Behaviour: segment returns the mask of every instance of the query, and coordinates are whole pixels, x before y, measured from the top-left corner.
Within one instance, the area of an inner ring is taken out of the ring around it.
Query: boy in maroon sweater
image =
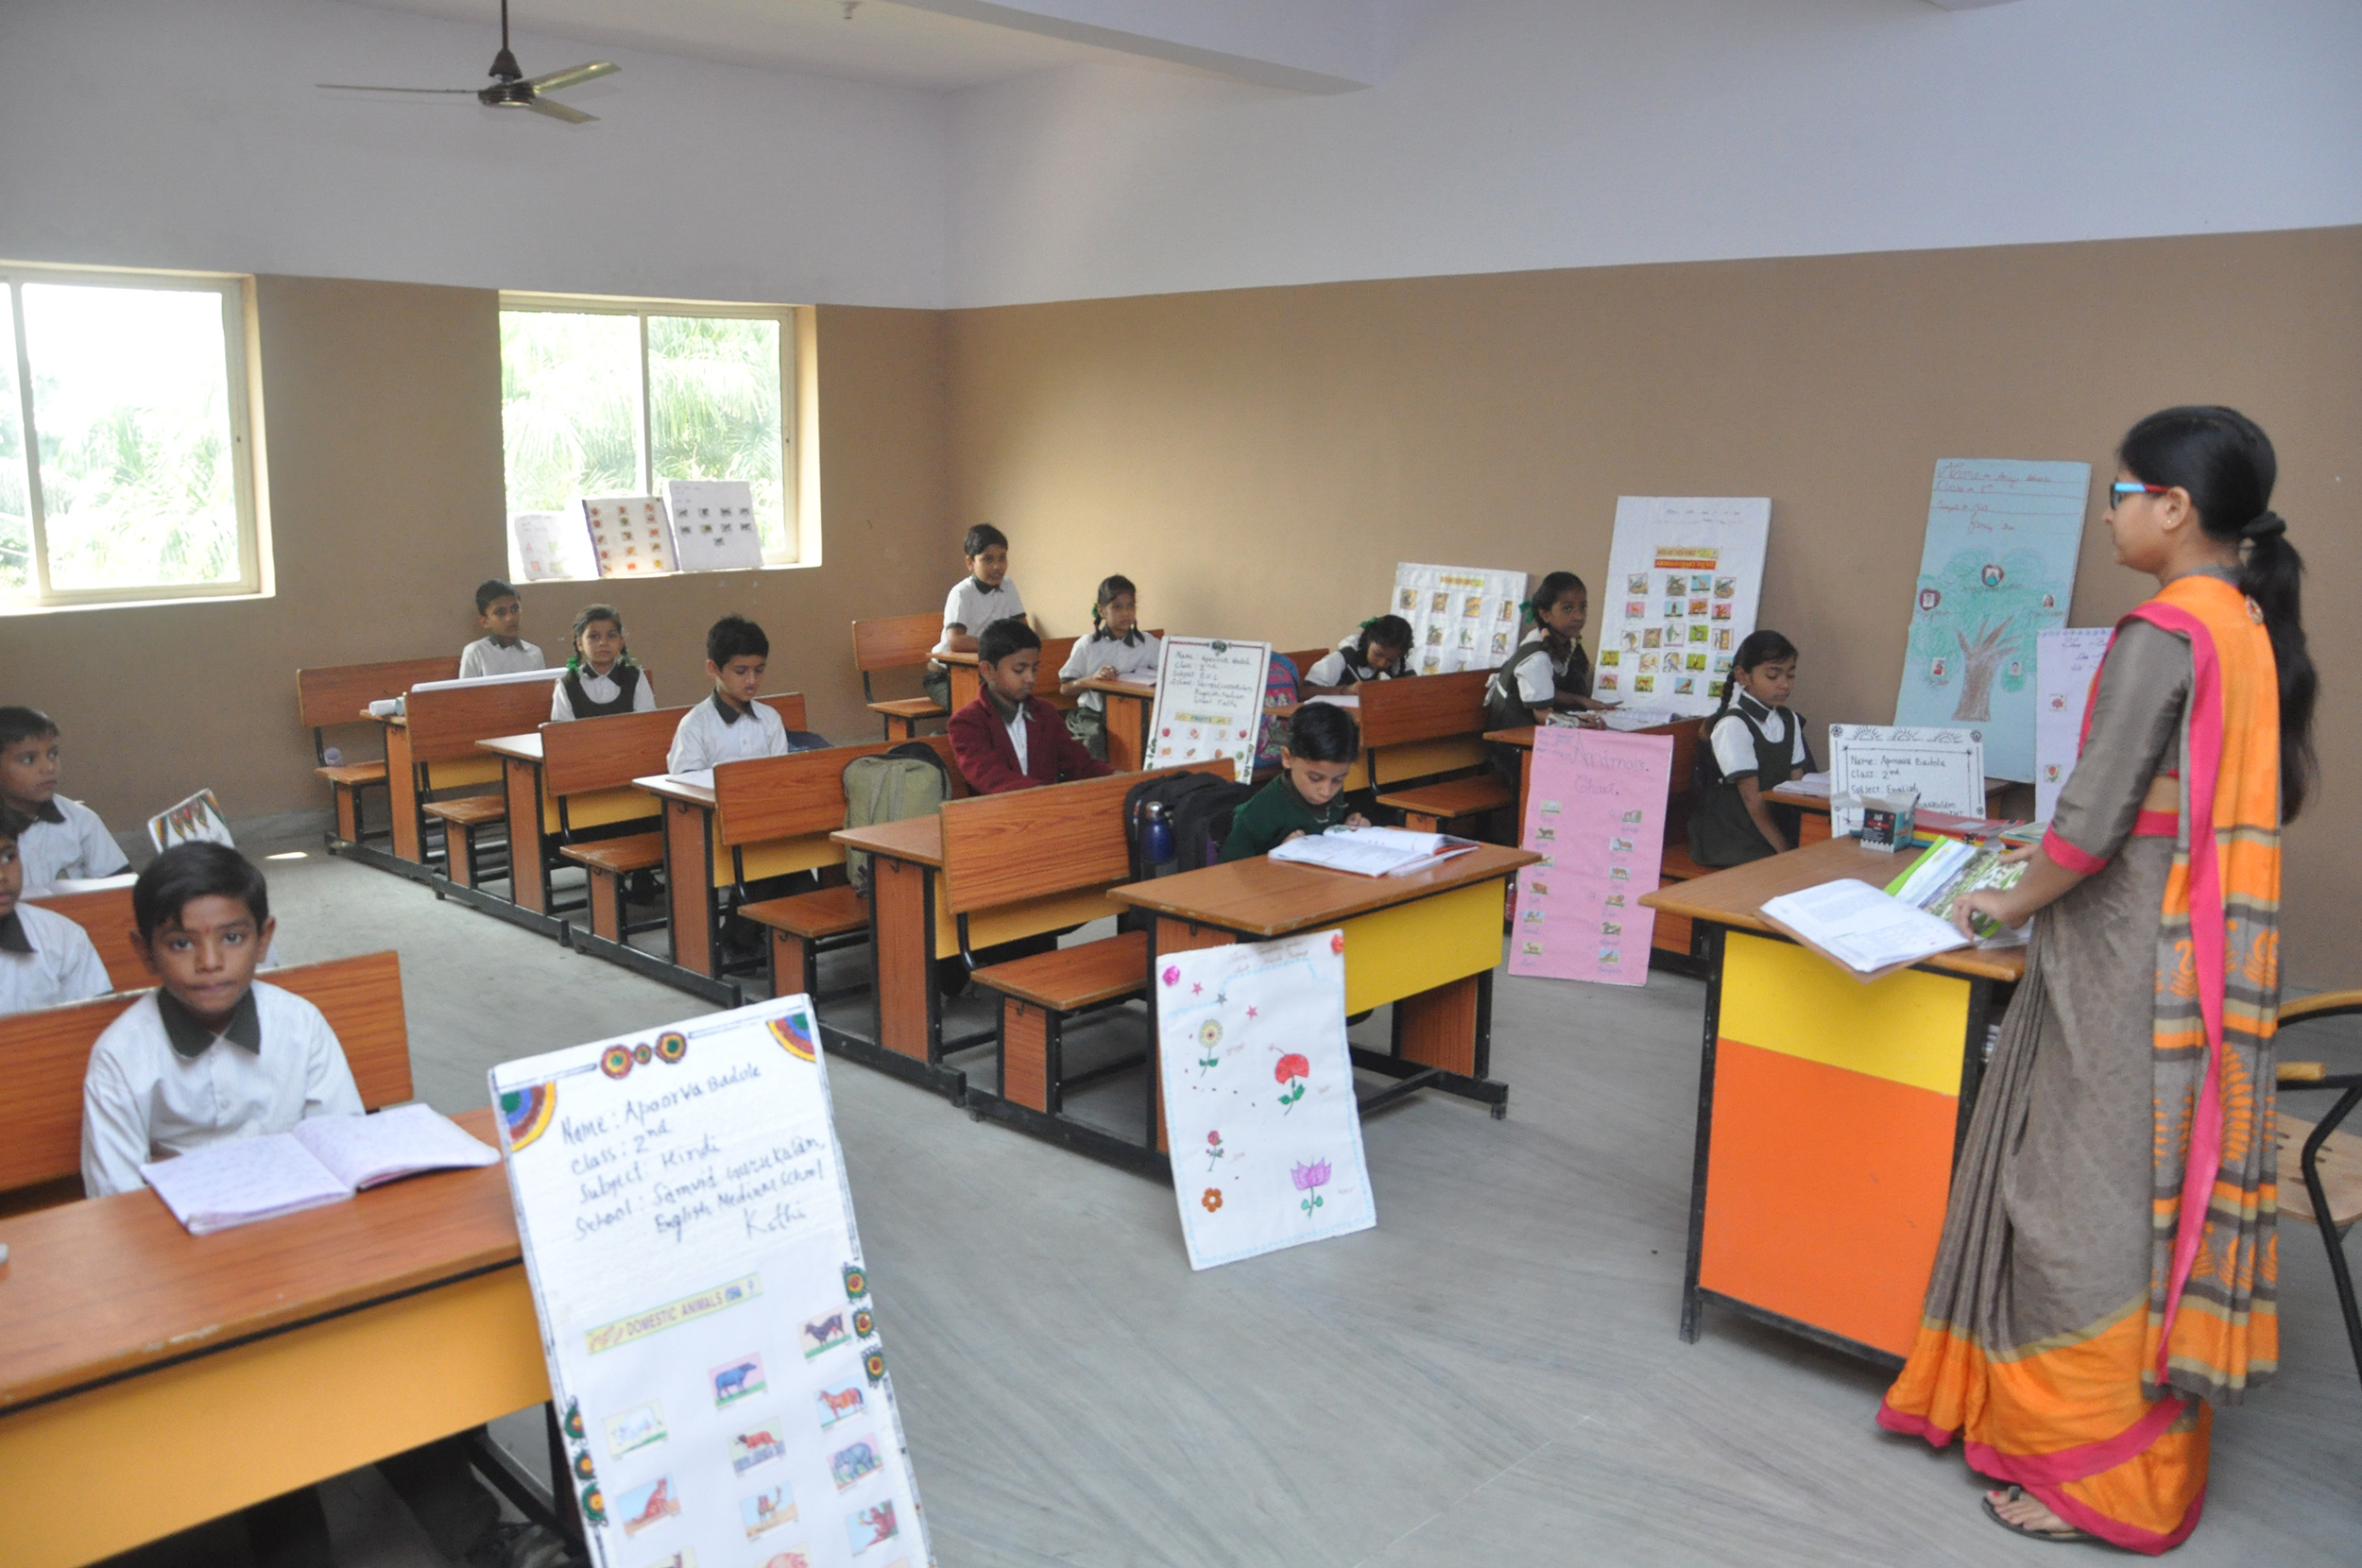
[[[993,622],[980,633],[977,650],[982,688],[979,697],[950,718],[949,732],[960,771],[974,793],[1002,793],[1071,780],[1106,775],[1113,771],[1072,739],[1057,710],[1033,698],[1041,640],[1021,619],[1009,619]]]

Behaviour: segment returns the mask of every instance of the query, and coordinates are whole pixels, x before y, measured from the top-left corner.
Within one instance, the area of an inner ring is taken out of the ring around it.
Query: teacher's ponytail
[[[2225,406],[2185,406],[2160,411],[2132,427],[2116,452],[2124,470],[2146,484],[2179,487],[2189,493],[2207,537],[2241,547],[2237,588],[2259,607],[2272,646],[2279,684],[2282,821],[2295,820],[2313,788],[2317,768],[2311,731],[2319,683],[2301,617],[2302,555],[2286,537],[2286,522],[2268,508],[2276,478],[2276,454],[2268,437],[2251,419]]]

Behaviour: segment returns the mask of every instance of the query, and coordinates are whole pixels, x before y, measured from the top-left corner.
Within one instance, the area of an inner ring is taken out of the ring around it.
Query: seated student
[[[46,909],[20,901],[23,869],[17,854],[17,841],[31,820],[12,809],[0,806],[0,1015],[107,995],[112,988],[101,959],[79,923]]]
[[[962,547],[969,574],[953,587],[947,597],[938,652],[976,652],[982,632],[995,621],[1025,618],[1026,612],[1017,587],[1006,580],[1009,543],[1001,531],[990,524],[978,524],[967,530]],[[932,660],[922,677],[922,690],[940,707],[950,707],[950,675],[946,667]]]
[[[1793,689],[1799,654],[1793,644],[1778,632],[1763,628],[1741,640],[1698,759],[1698,792],[1688,825],[1690,857],[1701,865],[1731,867],[1794,848],[1799,812],[1772,806],[1762,792],[1803,775],[1814,763],[1802,719],[1785,706]]]
[[[1569,571],[1549,572],[1525,607],[1528,631],[1487,685],[1485,698],[1486,728],[1497,730],[1546,724],[1553,708],[1571,708],[1583,712],[1610,709],[1618,705],[1591,698],[1591,666],[1579,639],[1587,619],[1587,589],[1580,578]],[[1494,763],[1514,784],[1521,775],[1523,758],[1519,749],[1498,744],[1491,749]]]
[[[575,652],[568,662],[566,674],[554,683],[551,723],[635,711],[651,711],[658,706],[647,673],[627,651],[620,611],[606,604],[586,605],[575,618],[570,638]]]
[[[1411,623],[1397,615],[1386,614],[1363,622],[1358,633],[1340,641],[1336,648],[1315,662],[1305,675],[1306,687],[1313,691],[1340,691],[1361,682],[1413,675],[1409,658],[1414,636]]]
[[[521,600],[513,587],[500,579],[488,579],[477,588],[475,598],[479,626],[487,635],[463,648],[458,673],[464,679],[537,671],[546,668],[541,649],[519,637],[522,615]]]
[[[25,894],[37,896],[60,879],[106,878],[128,869],[128,860],[96,813],[80,803],[59,794],[60,740],[59,727],[46,714],[28,707],[0,707],[0,802],[33,820],[17,840]]]
[[[1080,778],[1104,776],[1113,771],[1072,739],[1056,709],[1032,699],[1040,655],[1040,639],[1022,620],[1002,619],[987,626],[977,646],[983,688],[977,699],[950,717],[949,730],[958,766],[972,791],[981,793],[1002,793]]]
[[[1077,639],[1060,673],[1060,693],[1077,699],[1077,706],[1066,713],[1067,728],[1096,758],[1104,761],[1107,754],[1104,694],[1080,688],[1084,679],[1154,681],[1160,665],[1161,641],[1138,627],[1137,590],[1130,579],[1119,574],[1106,577],[1097,589],[1091,636]]]
[[[714,686],[710,699],[693,707],[680,721],[667,760],[667,772],[675,775],[710,769],[722,762],[785,754],[799,749],[775,709],[755,701],[766,673],[769,642],[761,626],[745,618],[732,613],[714,623],[707,636],[707,672]]]
[[[1341,795],[1343,785],[1361,751],[1359,724],[1351,712],[1331,703],[1311,702],[1297,709],[1288,741],[1280,753],[1281,772],[1235,811],[1220,858],[1224,862],[1264,855],[1280,844],[1308,833],[1319,833],[1333,826],[1368,827],[1368,821],[1357,812],[1349,815]]]
[[[145,868],[133,889],[133,912],[144,958],[161,982],[99,1035],[85,1076],[82,1165],[86,1194],[94,1198],[140,1188],[140,1165],[231,1139],[283,1132],[309,1116],[363,1114],[360,1097],[334,1032],[313,1003],[255,979],[257,961],[274,933],[265,881],[259,870],[228,845],[194,842],[164,850]],[[497,1501],[471,1478],[464,1440],[454,1436],[382,1460],[380,1468],[447,1558],[519,1568],[551,1568],[563,1560],[562,1542],[537,1527],[501,1525]],[[331,1562],[326,1518],[314,1490],[306,1488],[245,1510],[255,1561],[321,1565]]]

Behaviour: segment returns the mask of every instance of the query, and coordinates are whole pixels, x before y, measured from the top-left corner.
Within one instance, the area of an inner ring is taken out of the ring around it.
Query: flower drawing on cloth
[[[1180,971],[1177,965],[1168,964],[1162,973],[1161,978],[1164,984],[1169,987],[1177,984],[1180,975]]]
[[[1300,1053],[1289,1053],[1281,1056],[1275,1067],[1275,1078],[1284,1088],[1277,1101],[1285,1108],[1291,1108],[1303,1098],[1310,1069],[1309,1060]]]
[[[1202,1054],[1197,1060],[1202,1071],[1208,1072],[1220,1064],[1218,1048],[1224,1032],[1222,1025],[1219,1020],[1209,1018],[1201,1025],[1197,1033]]]
[[[1333,1171],[1330,1163],[1325,1159],[1309,1165],[1296,1164],[1292,1170],[1292,1179],[1296,1189],[1307,1195],[1298,1206],[1309,1219],[1325,1202],[1318,1189],[1329,1183]]]
[[[1209,1214],[1217,1212],[1223,1207],[1224,1199],[1220,1191],[1213,1187],[1208,1187],[1204,1190],[1201,1199],[1202,1204]]]
[[[1212,1170],[1216,1163],[1224,1157],[1226,1150],[1218,1130],[1209,1130],[1207,1140],[1207,1144],[1208,1171]]]

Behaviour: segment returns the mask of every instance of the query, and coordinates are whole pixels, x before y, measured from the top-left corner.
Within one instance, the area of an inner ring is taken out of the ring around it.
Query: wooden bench
[[[101,998],[0,1017],[0,1059],[9,1063],[9,1091],[5,1112],[0,1112],[0,1211],[15,1212],[79,1198],[83,1082],[92,1049],[102,1031],[146,993]],[[267,972],[264,981],[304,997],[318,1007],[338,1037],[367,1109],[410,1100],[413,1091],[398,955],[389,951]]]
[[[480,749],[479,741],[530,730],[548,720],[552,687],[549,681],[530,680],[414,689],[406,695],[406,715],[402,724],[387,725],[388,780],[396,813],[395,848],[401,858],[424,863],[432,857],[425,836],[426,804],[436,794],[494,785],[504,776],[500,758]]]
[[[422,807],[425,812],[445,825],[446,873],[459,887],[477,888],[488,870],[480,857],[486,850],[490,829],[499,828],[505,845],[506,814],[505,802],[499,794],[488,794],[428,802]]]
[[[865,706],[882,718],[884,738],[889,741],[916,738],[919,723],[949,717],[947,710],[926,696],[881,701],[875,697],[871,678],[876,672],[925,667],[941,635],[942,622],[935,614],[919,615],[853,621],[851,624],[856,666],[862,677]]]
[[[867,987],[854,987],[823,994],[818,988],[818,959],[820,952],[867,940],[869,911],[866,900],[849,884],[836,884],[812,892],[741,905],[739,914],[768,929],[770,988],[775,998],[808,992],[815,1001],[849,995]]]
[[[105,967],[111,986],[117,992],[139,990],[154,983],[138,943],[130,883],[120,886],[85,892],[42,895],[26,900],[75,921],[86,932]]]
[[[627,923],[625,882],[634,875],[661,867],[664,858],[663,835],[656,832],[562,845],[561,856],[586,869],[588,909],[593,935],[620,944],[640,931],[660,928],[665,923],[660,917],[634,925]]]
[[[1074,707],[1076,699],[1061,695],[1059,673],[1078,639],[1070,637],[1041,639],[1040,658],[1033,690],[1033,697],[1061,710]],[[950,711],[955,712],[976,699],[982,690],[979,656],[974,652],[934,653],[931,656],[948,668],[950,686]]]
[[[1485,733],[1484,693],[1492,673],[1487,670],[1357,684],[1367,784],[1380,790],[1378,804],[1404,813],[1406,827],[1433,831],[1450,821],[1515,804],[1515,791],[1493,769]],[[1356,778],[1348,775],[1347,788],[1359,787]]]
[[[326,730],[358,725],[370,703],[400,697],[414,684],[457,677],[459,658],[455,656],[298,670],[300,723],[312,729],[317,775],[330,783],[336,825],[331,839],[358,844],[368,838],[384,839],[389,830],[368,833],[364,828],[363,797],[368,789],[387,787],[387,764],[382,759],[331,764],[326,758]]]

